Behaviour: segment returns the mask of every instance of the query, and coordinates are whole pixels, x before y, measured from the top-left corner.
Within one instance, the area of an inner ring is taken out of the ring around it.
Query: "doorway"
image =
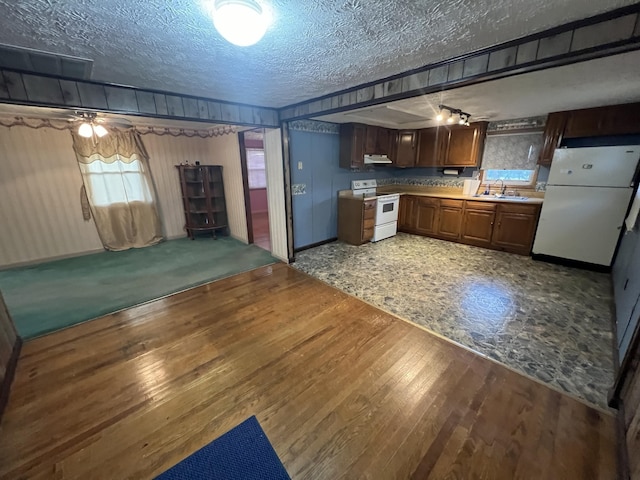
[[[271,251],[267,189],[267,181],[264,142],[264,129],[259,129],[239,133],[240,148],[242,162],[248,234],[249,243],[253,243],[263,249]]]

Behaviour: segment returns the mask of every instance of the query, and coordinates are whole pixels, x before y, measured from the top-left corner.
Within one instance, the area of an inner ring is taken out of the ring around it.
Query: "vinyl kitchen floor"
[[[399,234],[390,239],[357,247],[335,242],[298,253],[294,267],[349,293],[518,370],[599,406],[606,407],[607,391],[613,383],[611,283],[609,274],[597,273],[535,261],[530,258],[406,234]]]

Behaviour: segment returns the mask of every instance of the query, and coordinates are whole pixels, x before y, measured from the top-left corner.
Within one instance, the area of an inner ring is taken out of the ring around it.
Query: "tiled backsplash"
[[[392,178],[380,179],[377,181],[378,185],[412,185],[417,186],[450,187],[455,187],[462,188],[464,184],[464,178],[431,177],[396,177]]]
[[[392,178],[379,179],[377,182],[379,186],[392,185],[409,185],[418,186],[441,187],[463,188],[465,178],[423,177],[396,177]],[[540,181],[541,182],[536,182],[535,191],[540,192],[544,192],[546,189],[546,182]]]

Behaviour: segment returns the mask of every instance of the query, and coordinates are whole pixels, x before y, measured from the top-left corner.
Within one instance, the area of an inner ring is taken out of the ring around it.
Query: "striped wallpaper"
[[[165,236],[170,239],[186,235],[183,228],[185,224],[179,179],[175,166],[182,162],[193,164],[198,161],[204,164],[222,165],[229,224],[231,236],[246,243],[248,239],[238,138],[236,133],[212,138],[159,136],[151,134],[141,136],[150,157],[150,167],[158,195],[159,205]]]
[[[77,255],[103,250],[92,220],[83,221],[80,203],[81,176],[74,155],[70,133],[49,128],[35,129],[24,127],[0,127],[0,268],[43,260]],[[146,135],[142,137],[150,156],[151,171],[156,185],[164,233],[168,239],[184,235],[184,221],[178,176],[174,165],[184,161],[223,165],[226,198],[231,235],[247,243],[247,232],[238,142],[236,134],[204,139],[198,138]]]
[[[23,127],[0,127],[0,266],[102,250],[102,245],[96,231],[93,221],[84,222],[80,202],[80,191],[82,180],[72,147],[72,141],[69,131],[60,131],[48,128],[34,129]]]

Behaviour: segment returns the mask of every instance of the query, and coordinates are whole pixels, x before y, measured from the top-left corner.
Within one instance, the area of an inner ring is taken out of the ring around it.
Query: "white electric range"
[[[396,235],[397,231],[397,226],[399,202],[399,194],[376,194],[377,182],[374,178],[369,180],[355,180],[351,182],[352,190],[354,196],[363,196],[363,198],[376,198],[376,203],[375,224],[372,242],[376,242]]]

